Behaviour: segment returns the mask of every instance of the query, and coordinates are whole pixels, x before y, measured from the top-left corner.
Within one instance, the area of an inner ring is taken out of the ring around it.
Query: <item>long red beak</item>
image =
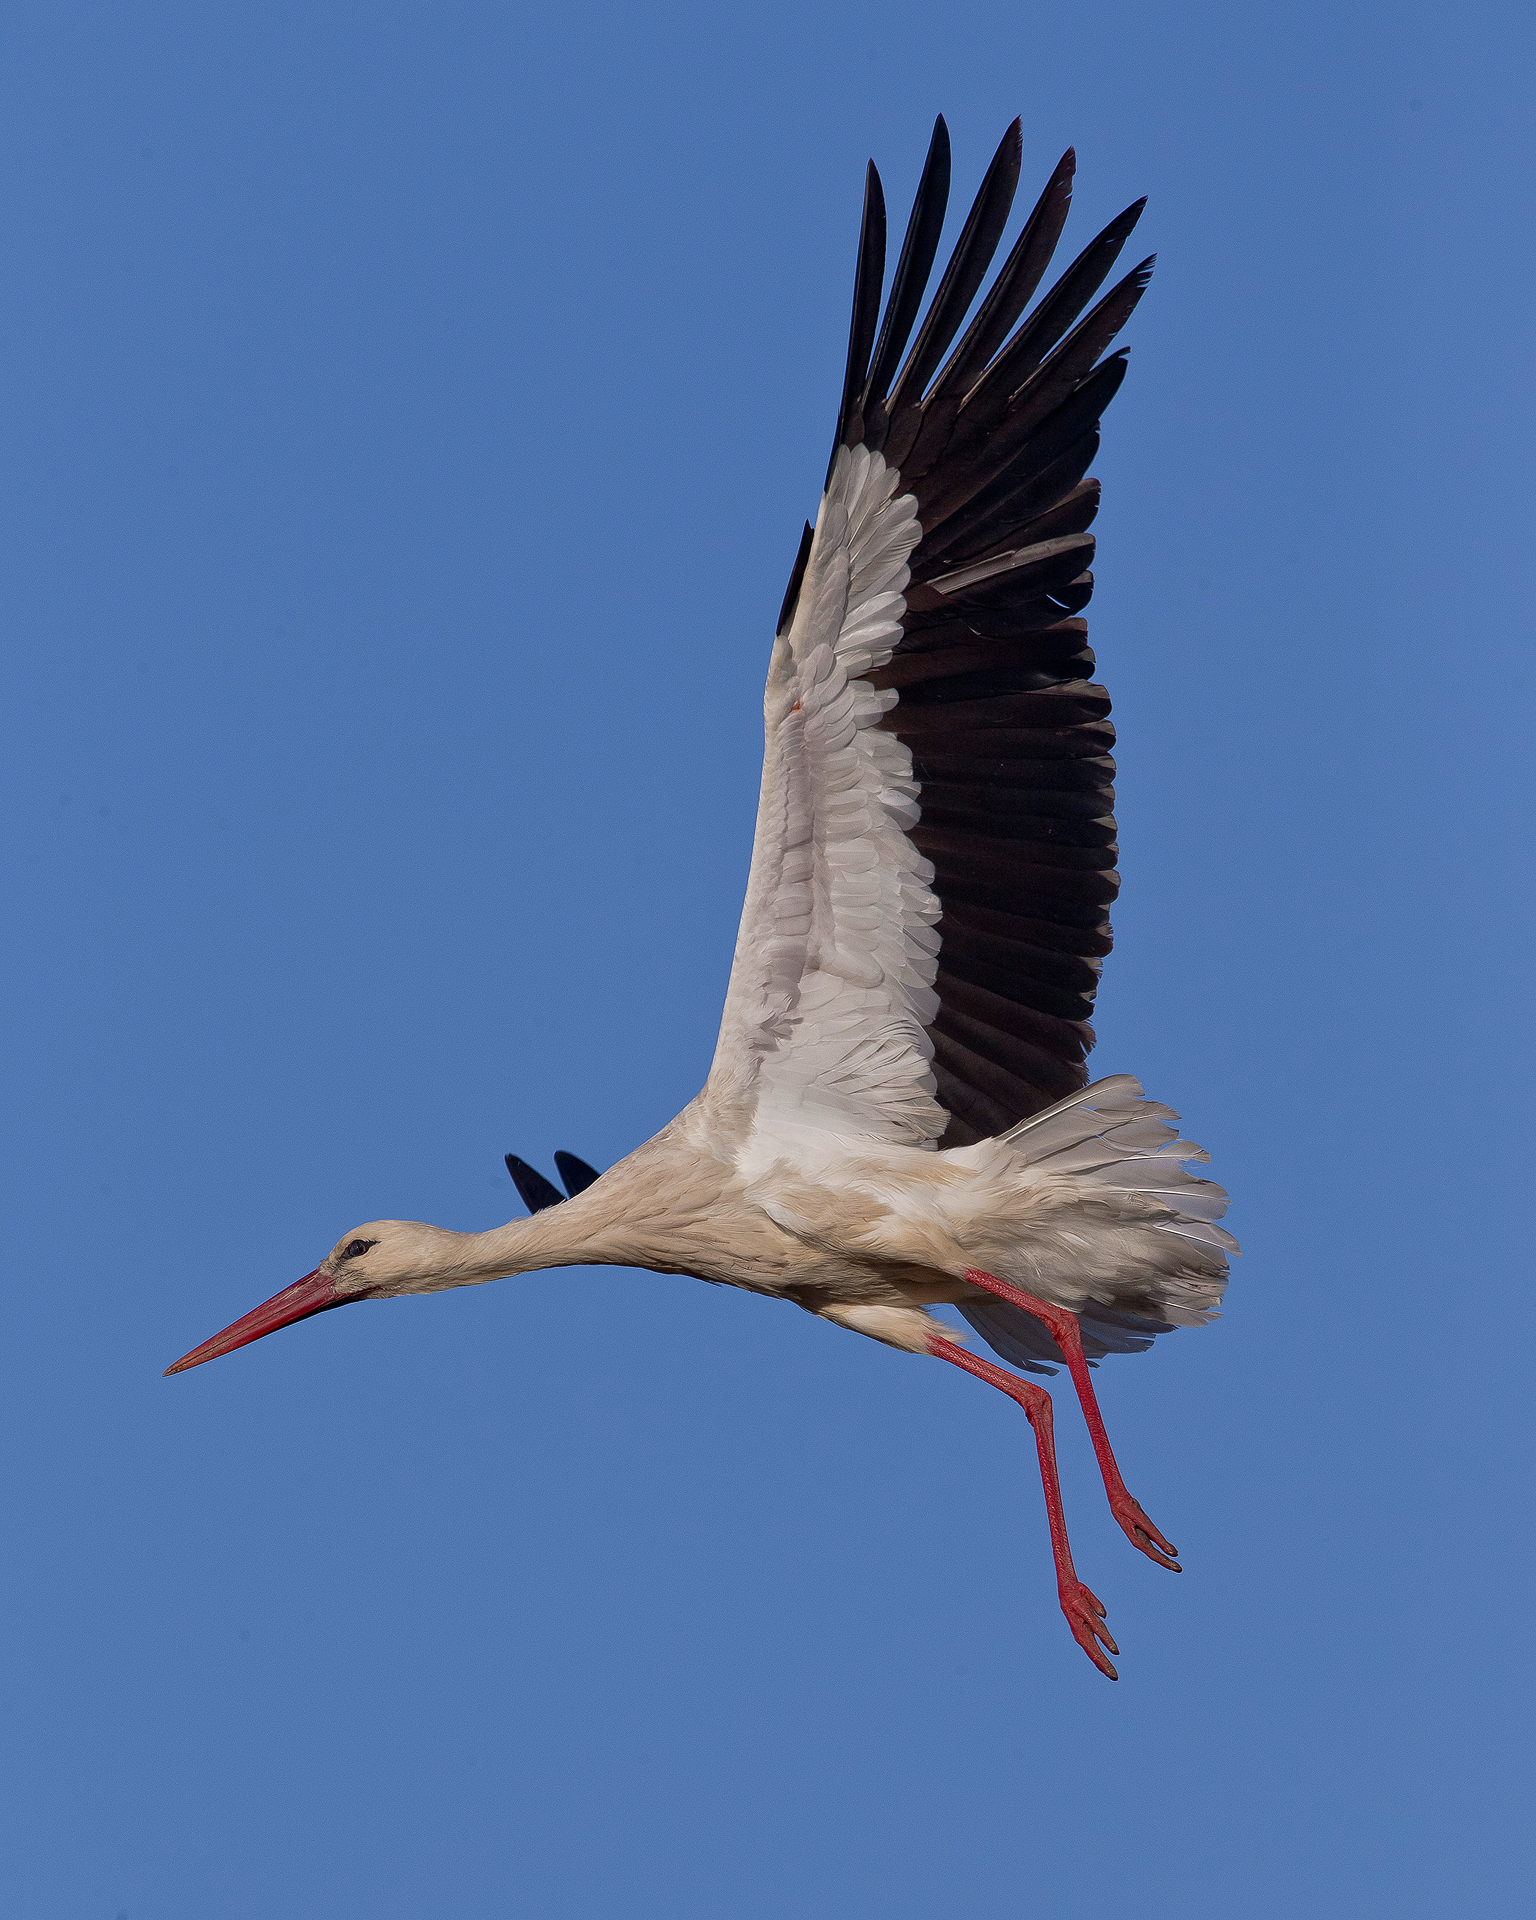
[[[347,1298],[338,1298],[332,1276],[317,1268],[184,1356],[166,1370],[165,1378],[223,1355],[303,1318],[349,1302]]]

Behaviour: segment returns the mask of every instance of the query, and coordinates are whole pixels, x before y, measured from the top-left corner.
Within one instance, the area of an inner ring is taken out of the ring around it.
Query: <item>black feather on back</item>
[[[1109,696],[1093,679],[1083,611],[1089,598],[1099,484],[1084,477],[1098,447],[1100,416],[1125,375],[1124,353],[1103,356],[1145,289],[1154,262],[1146,259],[1088,311],[1145,205],[1138,200],[1098,235],[1021,322],[1063,230],[1076,160],[1065,154],[957,347],[950,351],[1000,243],[1019,174],[1019,123],[1005,133],[905,364],[898,369],[935,258],[949,182],[949,139],[939,119],[877,340],[876,316],[884,268],[885,204],[878,173],[869,167],[837,446],[868,446],[902,471],[896,492],[915,494],[923,536],[912,558],[902,637],[890,662],[865,677],[900,696],[882,724],[908,745],[921,791],[912,841],[931,863],[942,909],[933,1068],[949,1123],[940,1146],[957,1146],[1001,1131],[1084,1085],[1098,968],[1112,945],[1108,910],[1117,890]],[[784,613],[791,618],[804,562],[803,547]]]

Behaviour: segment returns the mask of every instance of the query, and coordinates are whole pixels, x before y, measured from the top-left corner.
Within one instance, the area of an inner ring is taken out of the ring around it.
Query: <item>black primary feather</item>
[[[562,1203],[566,1197],[542,1175],[518,1157],[509,1153],[504,1157],[507,1169],[520,1195],[531,1214]]]
[[[956,434],[973,438],[985,427],[996,423],[1027,378],[1078,318],[1107,276],[1146,205],[1144,198],[1129,206],[1094,239],[1018,329],[962,403]]]
[[[911,452],[898,463],[913,476],[923,473],[943,453],[962,402],[1022,313],[1050,262],[1069,210],[1076,156],[1071,148],[1064,154],[973,321],[923,402],[921,424]]]
[[[952,343],[993,258],[1007,222],[1019,176],[1022,146],[1019,120],[1015,119],[1005,134],[989,168],[943,276],[927,316],[887,403],[890,424],[885,449],[887,461],[898,465],[912,443],[922,419],[921,402],[932,375]]]
[[[864,206],[861,225],[843,395],[839,411],[839,425],[827,471],[841,444],[857,444],[862,435],[862,417],[859,403],[865,385],[879,313],[886,249],[886,214],[882,182],[872,159],[867,166]]]
[[[970,526],[970,513],[995,503],[1000,494],[1026,485],[1082,436],[1097,429],[1101,415],[1125,376],[1126,363],[1123,349],[1100,363],[1061,405],[1037,423],[1018,425],[1004,418],[969,458],[962,455],[940,461],[915,484],[925,535],[965,508],[966,522],[946,535],[946,545],[963,536]],[[911,564],[915,578],[924,570],[921,545]]]
[[[600,1176],[598,1170],[576,1156],[564,1150],[557,1150],[554,1156],[556,1167],[570,1197],[574,1198],[594,1183]]]
[[[937,119],[887,304],[862,401],[865,443],[875,447],[884,443],[885,400],[917,315],[937,251],[947,205],[950,177],[950,148],[946,123],[941,114]]]

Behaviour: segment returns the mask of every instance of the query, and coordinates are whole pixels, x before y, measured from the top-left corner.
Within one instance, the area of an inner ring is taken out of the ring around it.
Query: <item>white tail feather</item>
[[[1208,1322],[1219,1308],[1227,1277],[1227,1254],[1240,1251],[1236,1239],[1214,1223],[1226,1212],[1227,1194],[1219,1185],[1189,1173],[1183,1163],[1209,1160],[1203,1148],[1178,1136],[1176,1112],[1147,1098],[1133,1076],[1119,1075],[1103,1079],[1012,1128],[992,1143],[1012,1150],[1031,1180],[1061,1181],[1119,1215],[1109,1244],[1099,1240],[1075,1265],[1089,1295],[1077,1310],[1088,1355],[1146,1349],[1158,1332]],[[962,1306],[965,1317],[1002,1357],[1033,1371],[1050,1371],[1061,1355],[1042,1324],[1005,1302]],[[1107,1269],[1103,1261],[1112,1244],[1115,1253]]]

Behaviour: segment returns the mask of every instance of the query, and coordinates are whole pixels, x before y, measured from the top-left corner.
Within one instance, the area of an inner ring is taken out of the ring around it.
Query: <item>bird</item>
[[[1113,1515],[1134,1546],[1161,1568],[1182,1571],[1175,1549],[1126,1488],[1101,1416],[1091,1369],[1217,1316],[1237,1242],[1221,1225],[1227,1193],[1189,1168],[1210,1159],[1128,1073],[1088,1082],[1094,1002],[1118,886],[1110,704],[1087,639],[1101,416],[1126,375],[1126,350],[1111,348],[1153,274],[1151,255],[1099,296],[1146,204],[1138,199],[1106,226],[1037,301],[1068,214],[1077,159],[1068,148],[990,281],[1022,170],[1021,121],[1004,134],[925,309],[949,199],[951,142],[939,116],[888,288],[884,186],[872,159],[865,176],[847,354],[834,441],[814,524],[806,521],[768,654],[762,781],[747,886],[717,1045],[702,1091],[654,1137],[602,1172],[562,1152],[566,1196],[515,1155],[506,1160],[531,1215],[481,1233],[382,1219],[348,1231],[312,1271],[166,1369],[176,1375],[323,1310],[574,1265],[611,1264],[693,1276],[777,1299],[899,1351],[944,1360],[1012,1398],[1032,1426],[1061,1608],[1074,1639],[1106,1678],[1118,1678],[1106,1608],[1076,1572],[1062,1510],[1050,1394],[1033,1377],[1066,1369],[1086,1423]],[[1005,1366],[971,1351],[974,1333]]]

